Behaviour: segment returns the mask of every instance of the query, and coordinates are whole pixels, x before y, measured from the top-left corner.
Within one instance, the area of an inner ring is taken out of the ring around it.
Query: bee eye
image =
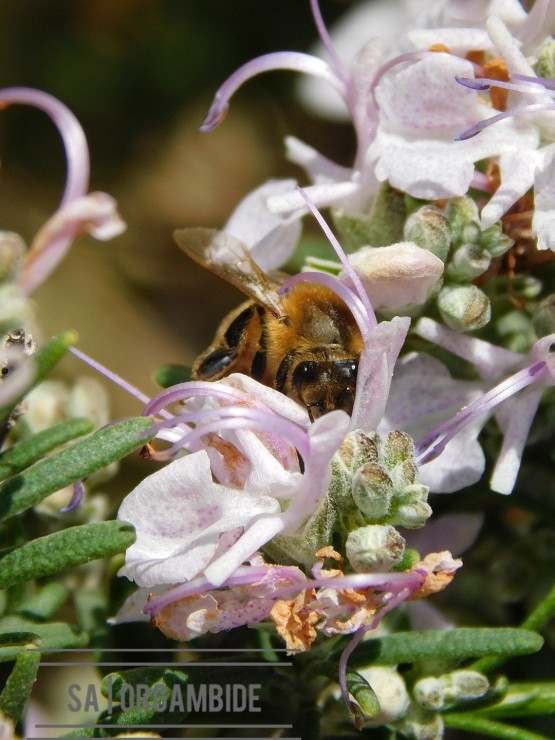
[[[295,369],[293,375],[293,382],[297,395],[302,398],[304,386],[308,383],[313,383],[320,379],[322,374],[322,369],[321,364],[313,361],[306,361],[299,364]]]
[[[343,380],[356,380],[358,367],[358,363],[351,360],[346,361],[341,361],[336,363],[336,367],[338,372],[338,377]]]

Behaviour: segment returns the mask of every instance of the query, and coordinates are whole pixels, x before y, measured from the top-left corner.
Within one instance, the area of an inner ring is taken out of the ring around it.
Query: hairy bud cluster
[[[424,205],[409,217],[405,225],[404,236],[422,247],[431,251],[445,263],[444,284],[437,298],[437,304],[443,320],[451,328],[457,331],[472,331],[484,326],[490,321],[491,311],[489,298],[479,287],[469,283],[489,270],[493,259],[502,256],[513,245],[513,241],[502,232],[501,224],[497,223],[482,231],[477,205],[469,196],[450,199],[444,211],[432,205]]]
[[[414,444],[412,438],[404,432],[392,431],[384,435],[368,434],[358,430],[349,434],[335,458],[334,475],[340,477],[344,485],[348,487],[357,511],[366,525],[371,524],[402,526],[413,529],[423,526],[432,512],[427,502],[428,487],[418,483],[418,469],[414,461]]]

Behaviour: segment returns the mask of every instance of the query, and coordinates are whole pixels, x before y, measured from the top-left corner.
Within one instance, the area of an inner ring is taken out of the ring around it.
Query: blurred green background
[[[189,364],[210,341],[218,322],[237,302],[240,294],[189,262],[172,242],[171,233],[177,226],[221,226],[243,195],[270,177],[303,175],[284,160],[282,140],[289,132],[307,140],[323,152],[347,163],[351,155],[352,135],[348,126],[326,123],[309,116],[295,100],[293,74],[266,74],[252,81],[235,97],[225,123],[208,135],[198,130],[216,89],[234,69],[259,54],[286,49],[307,50],[317,37],[307,0],[232,0],[26,0],[16,3],[3,2],[0,7],[0,70],[3,86],[24,85],[46,90],[68,105],[84,126],[91,150],[91,190],[103,190],[115,196],[129,230],[109,244],[81,236],[66,261],[35,295],[45,336],[70,327],[80,333],[80,347],[151,394],[157,390],[150,377],[158,366],[170,362]],[[2,229],[17,231],[28,241],[57,206],[63,188],[65,160],[57,131],[43,113],[19,105],[0,112],[0,201]],[[139,412],[139,405],[115,389],[112,393],[115,415]],[[350,3],[328,0],[321,3],[324,18],[331,24]],[[82,371],[76,360],[65,361],[65,373]]]

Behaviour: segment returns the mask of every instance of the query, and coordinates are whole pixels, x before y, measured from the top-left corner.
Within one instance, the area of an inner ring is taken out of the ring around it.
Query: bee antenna
[[[308,208],[317,220],[325,235],[334,249],[342,264],[344,269],[354,286],[356,293],[360,299],[364,307],[371,330],[377,326],[377,319],[368,295],[361,281],[336,237],[318,209],[314,203],[303,188],[297,187],[298,191],[306,203]]]

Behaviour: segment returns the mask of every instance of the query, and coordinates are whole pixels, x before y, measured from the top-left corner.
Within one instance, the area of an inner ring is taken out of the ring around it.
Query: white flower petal
[[[410,324],[410,319],[406,317],[395,317],[390,321],[381,321],[371,333],[370,338],[361,356],[357,379],[357,389],[351,421],[351,429],[364,429],[375,431],[384,413],[388,400],[395,364],[405,340]]]
[[[503,58],[509,74],[518,74],[528,76],[535,76],[533,68],[520,49],[520,42],[510,32],[502,20],[496,16],[492,16],[486,20],[486,27],[492,41],[498,52]]]
[[[377,431],[399,429],[410,434],[417,443],[438,426],[447,420],[464,406],[482,395],[481,383],[454,380],[441,362],[427,355],[413,353],[398,360],[385,415]],[[445,493],[456,491],[477,481],[483,473],[485,462],[477,437],[486,419],[484,418],[456,435],[436,459],[420,467],[420,481],[429,486],[432,492]]]
[[[357,193],[359,189],[358,183],[351,180],[345,182],[329,183],[315,185],[304,188],[304,191],[316,207],[323,208],[333,205],[341,205]],[[268,198],[268,207],[272,213],[288,213],[295,212],[298,216],[308,212],[308,208],[304,199],[301,194],[295,190],[281,195],[275,195]]]
[[[37,233],[26,256],[25,263],[19,279],[19,284],[23,293],[27,295],[37,288],[51,273],[64,258],[76,237],[83,232],[88,232],[96,238],[102,240],[108,240],[122,233],[127,228],[117,212],[116,201],[106,193],[96,192],[70,201],[59,208]]]
[[[294,190],[297,183],[293,180],[270,180],[246,196],[240,203],[222,230],[246,246],[251,256],[265,272],[278,268],[286,262],[296,246],[300,236],[301,225],[296,218],[285,218],[270,211],[267,204],[268,198]]]
[[[504,430],[503,443],[490,480],[490,486],[492,490],[502,494],[510,494],[513,490],[520,467],[523,452],[531,426],[544,390],[540,384],[520,392],[517,396],[509,399],[501,407],[508,423]]]
[[[447,47],[452,54],[464,56],[469,50],[490,50],[493,45],[488,34],[484,29],[478,28],[434,28],[430,29],[416,29],[408,31],[407,37],[416,49],[421,50],[428,50],[434,45],[439,44]]]
[[[340,182],[350,180],[351,174],[351,169],[340,166],[322,155],[312,147],[293,136],[285,137],[286,156],[288,160],[302,167],[315,184]]]
[[[421,318],[414,328],[415,333],[433,343],[445,349],[475,365],[481,376],[485,378],[497,378],[501,372],[512,370],[521,363],[523,359],[522,355],[505,349],[471,336],[453,331],[433,320],[428,318]]]
[[[540,153],[531,148],[527,148],[521,151],[508,152],[501,155],[499,161],[501,180],[500,186],[490,200],[483,209],[481,215],[481,229],[486,229],[501,219],[511,206],[533,186],[535,174],[543,159]]]
[[[117,517],[133,524],[137,532],[137,540],[127,552],[126,564],[120,572],[143,586],[187,581],[200,573],[216,551],[220,534],[244,526],[261,514],[275,513],[280,509],[277,501],[269,496],[225,487],[213,482],[208,457],[204,450],[174,461],[144,480],[124,499]]]
[[[219,586],[242,564],[272,538],[281,532],[298,530],[307,518],[316,508],[319,502],[326,492],[331,478],[331,458],[343,441],[349,429],[350,421],[348,415],[341,411],[333,411],[317,419],[311,426],[309,430],[311,452],[307,461],[304,474],[300,476],[297,490],[291,493],[292,502],[284,513],[258,517],[233,546],[224,555],[213,562],[205,569],[205,576],[215,586]]]
[[[481,477],[485,468],[485,457],[477,438],[483,426],[487,420],[487,416],[482,418],[459,432],[446,446],[442,453],[434,460],[421,466],[419,470],[419,481],[430,488],[432,493],[454,493],[477,482]]]
[[[538,249],[548,249],[555,250],[555,154],[554,150],[555,144],[545,148],[543,162],[536,177],[534,199],[534,213],[532,227],[538,239],[537,243]]]

